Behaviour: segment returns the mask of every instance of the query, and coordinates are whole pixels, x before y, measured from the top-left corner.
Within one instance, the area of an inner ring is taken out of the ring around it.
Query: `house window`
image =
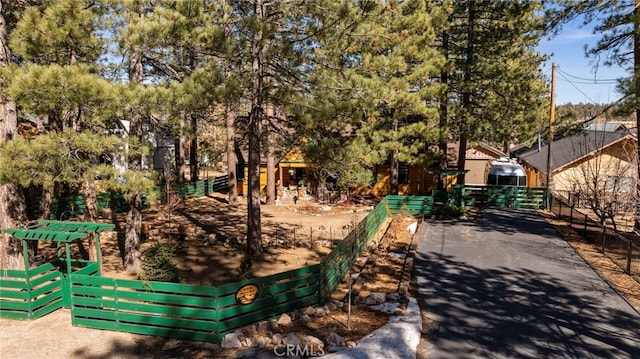
[[[409,182],[409,165],[406,163],[401,163],[399,164],[398,177],[398,183],[401,184],[408,184]]]

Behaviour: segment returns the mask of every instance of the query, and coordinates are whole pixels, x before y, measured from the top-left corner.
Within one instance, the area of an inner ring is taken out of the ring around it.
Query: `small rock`
[[[337,308],[336,304],[334,302],[330,302],[325,306],[325,310],[329,311],[335,311]]]
[[[264,336],[259,336],[251,339],[252,341],[252,347],[263,347],[261,348],[267,347],[270,343],[271,345],[271,341],[268,337]]]
[[[324,342],[318,338],[310,335],[307,335],[304,340],[306,344],[310,347],[312,353],[319,353],[323,351],[324,351]]]
[[[297,311],[293,311],[293,312],[288,313],[292,321],[297,321],[299,319],[300,315],[301,314]]]
[[[277,333],[272,336],[271,341],[272,344],[277,346],[282,344],[284,339],[282,335],[279,333]]]
[[[314,316],[318,317],[322,317],[327,315],[326,310],[325,312],[324,308],[316,308]]]
[[[393,313],[393,315],[398,316],[404,316],[406,313],[406,309],[404,308],[400,308],[399,306]]]
[[[396,258],[404,259],[406,258],[406,254],[402,253],[389,252],[388,255],[388,256]]]
[[[304,314],[302,314],[299,319],[300,322],[305,323],[309,322],[311,319],[312,318],[308,315]]]
[[[346,341],[345,346],[347,348],[355,348],[357,345],[358,344],[354,341]]]
[[[252,336],[252,335],[256,333],[257,329],[256,325],[251,324],[241,328],[237,329],[236,332],[239,336],[246,337]]]
[[[386,294],[381,292],[374,292],[365,298],[364,303],[368,305],[381,304],[385,302],[386,300]]]
[[[233,348],[241,348],[242,344],[238,337],[239,336],[235,333],[229,333],[224,336],[222,341],[221,343],[221,347],[226,349]]]
[[[394,293],[388,293],[386,296],[387,301],[396,302],[398,301],[400,297],[400,293],[396,292],[392,292]]]
[[[259,321],[257,325],[257,332],[260,333],[266,333],[272,330],[273,329],[269,321]]]
[[[334,332],[332,332],[327,336],[326,340],[327,344],[331,346],[345,346],[345,342],[341,336]]]
[[[288,326],[292,324],[292,320],[290,316],[286,313],[283,313],[280,317],[277,322],[278,326]]]
[[[335,300],[331,302],[337,307],[335,308],[342,308],[344,306],[344,302],[342,301]]]
[[[253,342],[252,339],[247,337],[242,340],[241,341],[242,346],[245,347],[252,347]]]
[[[310,316],[314,315],[316,312],[315,308],[311,307],[307,307],[303,312],[303,314]]]
[[[287,345],[298,346],[301,342],[300,338],[294,334],[292,333],[290,333],[283,341],[283,343]]]

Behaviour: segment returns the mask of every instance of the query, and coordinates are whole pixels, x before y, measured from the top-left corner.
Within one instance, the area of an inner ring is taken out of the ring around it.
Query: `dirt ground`
[[[164,206],[145,209],[143,221],[148,228],[148,238],[142,245],[142,252],[157,242],[171,243],[175,254],[174,263],[182,272],[185,283],[205,285],[219,285],[240,279],[239,263],[243,257],[244,248],[242,244],[246,226],[246,203],[242,202],[237,208],[230,208],[222,195],[216,194],[211,196],[182,202],[169,214]],[[69,310],[60,310],[32,322],[13,321],[0,319],[0,358],[184,358],[221,358],[234,357],[239,350],[225,350],[215,344],[72,327]],[[264,276],[317,263],[331,250],[331,244],[343,238],[372,208],[373,203],[360,203],[352,202],[334,206],[327,206],[304,200],[287,205],[262,206],[262,223],[265,252],[264,257],[253,262],[250,277]],[[408,254],[413,237],[405,229],[415,218],[408,216],[399,216],[392,220],[388,220],[372,248],[365,251],[354,267],[362,279],[354,283],[354,292],[360,299],[375,291],[390,292],[398,291],[406,259],[388,253]],[[387,322],[389,315],[373,311],[363,303],[352,306],[349,329],[346,310],[336,310],[327,315],[302,324],[294,322],[294,326],[279,329],[284,334],[312,335],[324,340],[332,331],[338,334],[346,341],[356,341]],[[122,265],[123,214],[112,219],[117,230],[101,234],[104,276],[135,279],[135,274],[124,272]],[[347,286],[344,282],[331,297],[336,300],[347,301]],[[180,226],[187,229],[185,241],[179,240]],[[52,249],[42,248],[44,254]]]

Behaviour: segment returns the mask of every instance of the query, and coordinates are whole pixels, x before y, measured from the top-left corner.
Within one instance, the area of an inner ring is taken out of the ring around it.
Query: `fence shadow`
[[[452,257],[433,253],[417,254],[415,266],[416,273],[427,279],[427,289],[421,291],[420,306],[429,312],[436,325],[428,338],[442,357],[573,357],[625,358],[640,357],[640,341],[638,337],[637,316],[632,316],[627,312],[599,306],[597,300],[582,292],[575,291],[548,274],[524,269],[514,270],[505,268],[487,269],[477,267],[456,260]]]

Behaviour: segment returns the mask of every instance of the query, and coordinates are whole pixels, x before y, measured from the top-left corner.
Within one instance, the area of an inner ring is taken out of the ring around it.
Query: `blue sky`
[[[585,57],[584,45],[594,45],[601,36],[597,34],[593,34],[591,26],[583,27],[580,21],[574,21],[563,28],[560,33],[550,40],[544,39],[538,47],[539,52],[551,56],[543,68],[544,75],[551,79],[551,65],[554,61],[558,66],[558,71],[556,75],[556,103],[559,105],[567,103],[611,103],[622,96],[616,91],[616,86],[612,80],[629,75],[620,67],[608,67],[601,64],[596,70],[592,64],[593,59]]]

